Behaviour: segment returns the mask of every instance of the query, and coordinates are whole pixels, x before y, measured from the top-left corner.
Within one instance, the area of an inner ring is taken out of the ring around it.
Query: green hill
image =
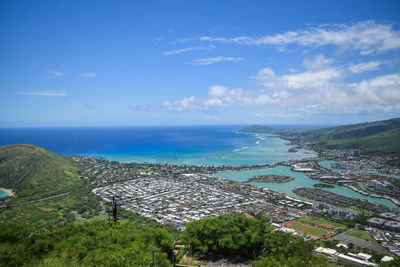
[[[302,132],[297,135],[303,139],[311,141],[315,140],[320,145],[324,145],[328,148],[335,149],[341,149],[345,148],[349,149],[354,148],[362,149],[363,154],[371,155],[392,156],[400,156],[400,118],[382,121],[370,122],[320,129]]]
[[[53,153],[43,148],[32,145],[22,144],[4,146],[0,147],[0,186],[6,188],[12,188],[16,193],[18,198],[21,199],[33,197],[38,198],[53,195],[59,193],[67,192],[83,184],[79,174],[80,170],[80,166],[72,160]]]
[[[264,126],[253,126],[243,129],[243,131],[261,133],[268,133],[277,134],[291,140],[298,140],[313,143],[317,146],[323,146],[332,149],[350,149],[354,148],[361,149],[363,154],[368,155],[393,156],[400,157],[400,118],[395,118],[389,120],[370,122],[340,126],[308,130],[306,129],[286,129],[282,130]]]
[[[68,223],[80,218],[86,219],[91,218],[104,219],[108,217],[105,213],[108,208],[107,204],[91,192],[92,188],[80,176],[81,167],[74,161],[66,157],[58,155],[38,146],[24,144],[0,146],[0,187],[13,189],[17,196],[10,199],[0,199],[0,224],[4,223],[49,226]],[[135,223],[136,227],[162,227],[159,223],[125,210],[120,209],[118,218]]]

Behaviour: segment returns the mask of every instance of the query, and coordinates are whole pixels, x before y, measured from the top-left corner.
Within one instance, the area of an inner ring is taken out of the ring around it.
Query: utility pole
[[[115,199],[115,196],[113,196],[112,199],[112,211],[113,221],[116,222],[117,222],[118,218],[117,217],[117,203]]]

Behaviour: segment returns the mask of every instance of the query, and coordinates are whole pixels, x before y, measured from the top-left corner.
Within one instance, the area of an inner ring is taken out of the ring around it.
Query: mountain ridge
[[[331,149],[353,149],[357,148],[362,150],[365,155],[390,156],[400,157],[400,118],[391,118],[393,119],[378,121],[361,123],[338,126],[315,129],[277,129],[267,126],[255,125],[242,129],[243,132],[264,133],[276,134],[293,141],[311,142],[316,146],[322,146]]]
[[[0,147],[0,187],[11,188],[17,193],[18,198],[28,198],[33,197],[37,198],[51,195],[66,192],[83,184],[80,175],[81,167],[76,163],[70,159],[56,154],[38,146],[27,144],[15,144]]]

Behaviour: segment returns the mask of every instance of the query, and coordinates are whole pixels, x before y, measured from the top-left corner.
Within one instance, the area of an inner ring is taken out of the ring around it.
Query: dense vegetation
[[[80,176],[80,166],[70,159],[53,153],[39,147],[31,145],[12,145],[0,147],[0,187],[12,188],[16,193],[16,197],[0,200],[0,224],[9,223],[20,225],[50,226],[69,223],[79,219],[86,219],[96,217],[107,217],[107,212],[110,208],[109,204],[91,192],[92,188],[83,181]],[[118,213],[119,218],[134,223],[136,227],[164,228],[171,232],[177,232],[174,228],[164,226],[145,217],[120,209]],[[48,199],[42,198],[56,195],[61,192],[67,194]]]
[[[314,142],[318,145],[333,149],[348,149],[357,148],[361,149],[363,154],[370,155],[374,155],[393,156],[400,157],[400,118],[396,118],[394,119],[341,126],[307,130],[308,129],[276,129],[269,127],[256,125],[246,128],[241,131],[263,133],[271,133],[287,137],[288,139],[305,141],[310,142]]]
[[[32,145],[11,145],[0,147],[0,187],[10,188],[17,194],[13,198],[1,201],[0,205],[6,204],[7,208],[0,208],[0,223],[31,224],[50,225],[61,223],[70,222],[74,220],[78,217],[87,218],[92,217],[101,211],[100,198],[91,193],[91,189],[87,187],[85,183],[80,176],[81,167],[75,162],[68,158],[53,153],[40,147]],[[47,200],[46,197],[58,196]],[[64,195],[56,196],[61,193],[68,193]],[[34,202],[26,203],[30,201]]]
[[[267,219],[263,216],[257,219],[248,218],[243,215],[222,215],[216,218],[209,218],[189,223],[183,233],[131,212],[119,209],[119,223],[107,222],[107,204],[91,192],[91,188],[80,178],[80,167],[69,159],[32,145],[14,145],[0,148],[0,186],[15,189],[17,197],[1,201],[0,218],[0,266],[150,266],[152,259],[152,251],[155,252],[156,266],[172,266],[170,260],[174,241],[182,233],[182,240],[193,254],[202,254],[238,255],[252,260],[253,266],[336,266],[328,263],[325,258],[317,257],[311,254],[315,244],[282,232],[276,232],[266,224]],[[68,194],[49,199],[42,198],[65,192]],[[183,256],[183,249],[179,255]],[[35,202],[25,203],[32,200]]]
[[[17,201],[34,199],[54,195],[60,193],[68,192],[81,186],[84,184],[80,177],[79,173],[81,169],[79,165],[73,161],[69,159],[51,152],[43,148],[32,145],[10,145],[0,147],[0,185],[5,188],[11,188],[17,193]]]
[[[315,244],[312,242],[306,242],[299,238],[279,231],[275,231],[266,224],[267,219],[264,216],[259,219],[249,218],[240,214],[235,215],[221,215],[215,218],[208,218],[201,220],[188,223],[183,234],[183,241],[193,253],[203,253],[201,254],[213,253],[225,255],[239,255],[245,257],[251,258],[254,266],[321,266],[327,264],[326,260],[312,255],[312,250]]]
[[[138,230],[133,223],[114,223],[99,221],[92,222],[72,223],[64,226],[60,226],[50,229],[11,224],[0,224],[0,266],[151,266],[152,260],[152,251],[155,251],[155,260],[156,266],[171,266],[169,259],[173,246],[173,236],[163,229],[149,228]]]

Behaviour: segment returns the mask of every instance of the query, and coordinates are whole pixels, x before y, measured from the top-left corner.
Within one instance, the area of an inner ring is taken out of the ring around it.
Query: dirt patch
[[[320,226],[322,226],[330,229],[330,228],[334,229],[335,227],[333,225],[325,223],[317,225]]]
[[[47,212],[51,211],[53,209],[46,207],[39,207],[40,210]]]
[[[297,232],[309,235],[310,236],[318,238],[327,238],[331,237],[334,233],[326,229],[314,226],[300,222],[295,221],[291,221],[282,223],[283,228],[284,227],[287,227],[293,229]],[[326,233],[328,234],[323,235],[319,235],[315,233],[311,233],[314,231],[311,229],[319,230],[321,233],[321,231]],[[301,227],[297,227],[293,225],[303,226]]]

